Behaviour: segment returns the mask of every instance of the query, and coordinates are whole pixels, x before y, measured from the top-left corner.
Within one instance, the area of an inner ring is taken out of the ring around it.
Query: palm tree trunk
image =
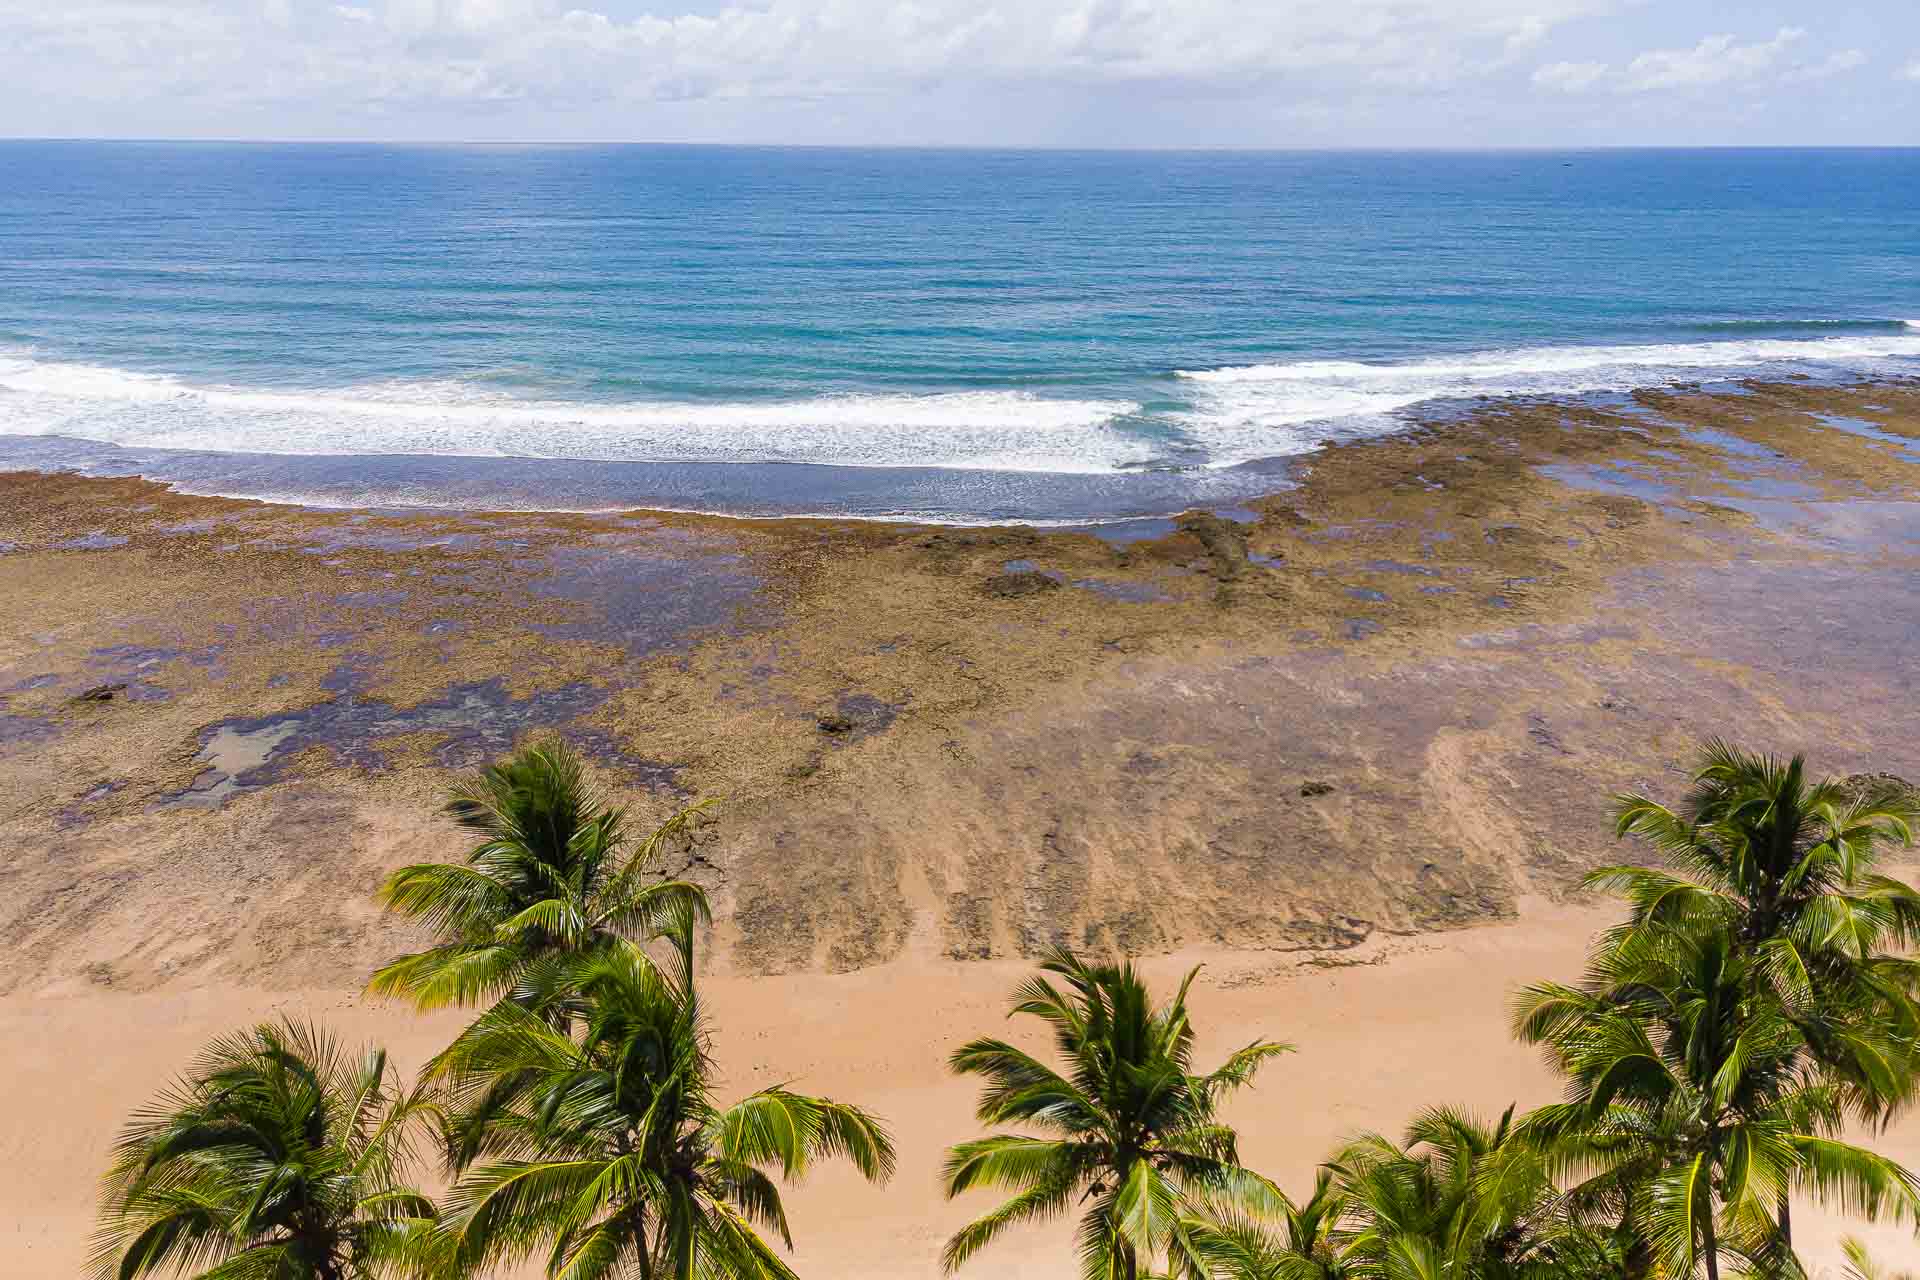
[[[1793,1249],[1792,1240],[1792,1231],[1789,1192],[1783,1187],[1778,1196],[1778,1225],[1781,1242],[1790,1255]]]
[[[1704,1234],[1704,1256],[1707,1280],[1719,1280],[1719,1274],[1717,1256],[1717,1242],[1714,1223],[1710,1213],[1703,1224]]]
[[[1623,1255],[1623,1268],[1624,1280],[1649,1280],[1653,1274],[1654,1262],[1653,1252],[1636,1220],[1633,1190],[1629,1187],[1625,1192],[1623,1210],[1615,1233],[1626,1236],[1628,1242]]]

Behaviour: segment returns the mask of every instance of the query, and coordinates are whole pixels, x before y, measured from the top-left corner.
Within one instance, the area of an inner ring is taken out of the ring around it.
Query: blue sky
[[[220,137],[526,141],[569,140],[1052,146],[1526,146],[1772,144],[1920,145],[1920,4],[1907,0],[1844,4],[1578,0],[0,0],[0,132],[11,136]]]

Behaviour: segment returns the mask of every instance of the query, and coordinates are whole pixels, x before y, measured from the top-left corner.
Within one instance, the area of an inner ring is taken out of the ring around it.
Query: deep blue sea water
[[[145,471],[207,490],[313,501],[688,508],[1064,519],[1157,511],[1274,487],[1285,462],[1327,439],[1396,429],[1416,406],[1483,395],[1583,394],[1759,374],[1920,375],[1920,151],[1714,151],[1440,154],[1089,153],[641,147],[414,147],[0,142],[0,464]]]

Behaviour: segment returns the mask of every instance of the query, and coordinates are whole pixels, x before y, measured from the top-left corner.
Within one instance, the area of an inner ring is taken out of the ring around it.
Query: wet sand
[[[356,1000],[365,972],[412,941],[368,897],[387,868],[461,848],[432,811],[454,773],[533,734],[559,733],[588,751],[603,784],[648,817],[711,796],[721,817],[672,867],[708,884],[720,922],[707,950],[722,1055],[743,1088],[788,1077],[874,1104],[902,1127],[903,1174],[884,1195],[822,1177],[794,1206],[813,1275],[930,1275],[939,1237],[972,1208],[937,1203],[937,1148],[968,1131],[967,1090],[939,1070],[952,1042],[991,1026],[1026,957],[1053,943],[1210,962],[1197,1013],[1214,1048],[1266,1031],[1303,1044],[1242,1114],[1250,1157],[1297,1188],[1334,1137],[1362,1124],[1395,1127],[1420,1103],[1541,1101],[1549,1082],[1502,1031],[1507,987],[1576,966],[1596,908],[1567,896],[1578,871],[1611,857],[1606,796],[1626,786],[1671,792],[1694,741],[1711,731],[1812,754],[1819,769],[1920,775],[1911,642],[1920,631],[1920,388],[1782,385],[1598,403],[1498,405],[1314,456],[1286,492],[1179,520],[1061,533],[651,516],[320,511],[187,496],[139,480],[0,475],[0,1011],[24,1102],[7,1121],[0,1259],[9,1275],[73,1275],[100,1150],[119,1118],[208,1034],[282,1004],[381,1036],[415,1061],[447,1028]],[[983,1259],[992,1275],[1058,1275],[1065,1237]]]

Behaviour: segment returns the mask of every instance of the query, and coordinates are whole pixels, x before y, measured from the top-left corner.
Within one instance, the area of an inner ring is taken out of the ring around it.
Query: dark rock
[[[900,711],[900,706],[866,693],[845,693],[839,697],[834,711],[820,717],[816,723],[821,732],[838,737],[865,737],[882,732],[890,727]]]
[[[125,682],[116,682],[92,687],[75,696],[73,702],[101,703],[110,702],[129,688]]]
[[[1303,797],[1309,798],[1321,796],[1332,793],[1336,788],[1330,783],[1321,781],[1309,781],[1302,784],[1299,789],[1299,794]]]
[[[1195,537],[1207,552],[1210,570],[1219,579],[1237,578],[1243,571],[1248,558],[1248,541],[1244,527],[1240,523],[1206,512],[1194,512],[1181,516],[1176,522],[1177,528]]]
[[[1031,570],[1000,573],[985,580],[982,588],[988,595],[1004,598],[1015,598],[1029,596],[1059,589],[1062,585],[1060,581],[1046,574]]]
[[[1544,715],[1537,712],[1528,715],[1528,735],[1533,742],[1547,749],[1562,755],[1569,755],[1573,754],[1551,729]]]
[[[1915,786],[1897,775],[1881,772],[1850,775],[1840,781],[1841,789],[1853,800],[1874,799],[1882,801],[1905,799],[1920,799]]]

